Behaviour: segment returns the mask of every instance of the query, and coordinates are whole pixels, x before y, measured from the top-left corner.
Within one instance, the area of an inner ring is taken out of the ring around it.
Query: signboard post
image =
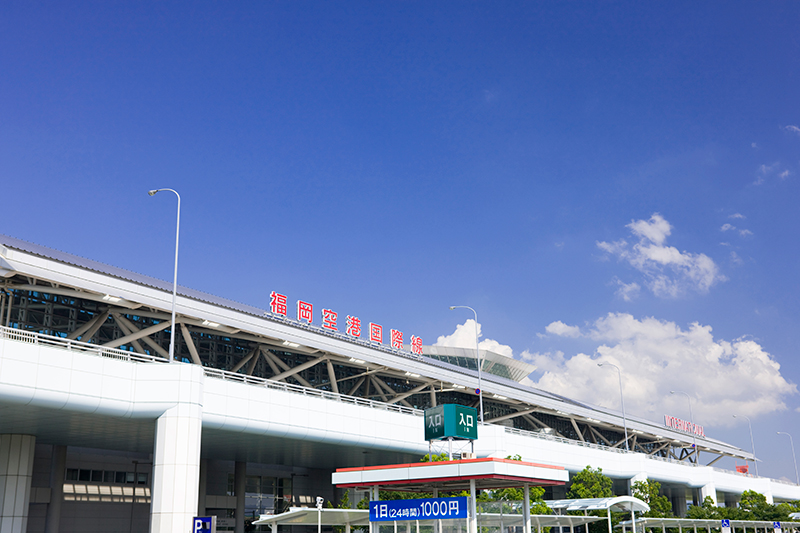
[[[369,522],[418,520],[467,519],[468,513],[467,496],[460,497],[414,499],[400,500],[385,500],[371,501],[369,509]]]
[[[209,517],[194,517],[192,524],[192,533],[216,533],[217,521],[217,516],[211,516]]]
[[[781,523],[779,522],[773,522],[773,525],[774,533],[782,533]]]
[[[452,460],[452,439],[464,439],[472,441],[477,440],[477,409],[455,404],[444,404],[432,408],[426,409],[424,418],[425,430],[425,439],[430,443],[434,440],[448,439],[449,443],[449,459]]]

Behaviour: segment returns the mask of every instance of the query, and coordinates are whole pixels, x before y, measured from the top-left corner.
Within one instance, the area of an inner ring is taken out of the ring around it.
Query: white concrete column
[[[702,504],[706,497],[711,497],[715,506],[719,505],[718,504],[716,488],[714,483],[709,483],[700,488],[700,501],[699,505],[703,505]]]
[[[632,495],[633,484],[640,481],[647,481],[648,477],[646,472],[640,472],[629,479],[628,484],[628,495]]]
[[[239,461],[235,462],[234,477],[234,493],[236,498],[235,521],[235,533],[244,533],[245,494],[246,484],[246,462]]]
[[[45,533],[58,533],[60,524],[61,508],[63,500],[63,489],[65,476],[66,458],[67,447],[62,445],[53,445],[50,475],[50,500],[47,507],[46,518]]]
[[[529,484],[525,483],[523,488],[524,490],[523,513],[523,533],[531,533],[530,500],[530,493]]]
[[[477,514],[477,506],[476,501],[477,497],[476,484],[474,479],[470,479],[470,495],[471,499],[470,506],[470,533],[478,533]]]
[[[166,411],[156,420],[150,529],[150,533],[180,533],[191,530],[192,519],[198,508],[202,408],[198,403],[181,402]]]
[[[36,437],[29,435],[5,434],[0,436],[0,533],[26,533],[27,528],[28,514]]]

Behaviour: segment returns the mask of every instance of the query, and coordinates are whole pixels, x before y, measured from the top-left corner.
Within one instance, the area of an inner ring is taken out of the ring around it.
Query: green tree
[[[573,476],[572,484],[567,494],[567,498],[572,499],[594,498],[613,497],[613,484],[612,479],[602,473],[602,468],[593,469],[590,465]]]
[[[659,482],[647,479],[642,481],[636,481],[632,486],[632,495],[647,503],[650,507],[650,511],[644,514],[645,517],[663,518],[673,516],[672,509],[672,504],[666,496],[660,495],[661,486]]]
[[[428,454],[424,455],[420,460],[420,462],[438,462],[449,461],[449,457],[447,453],[442,453],[440,454],[432,454],[434,455]]]
[[[706,496],[701,506],[693,505],[688,508],[686,517],[693,519],[720,519],[721,517],[719,512],[719,508],[714,505],[714,501],[710,496]]]
[[[572,499],[596,498],[613,497],[613,484],[612,479],[602,473],[602,468],[593,469],[590,465],[573,476],[571,487],[567,493],[567,498]],[[606,520],[589,524],[589,533],[609,533]],[[606,511],[590,511],[590,516],[606,517]],[[572,512],[569,514],[582,514],[582,512]]]

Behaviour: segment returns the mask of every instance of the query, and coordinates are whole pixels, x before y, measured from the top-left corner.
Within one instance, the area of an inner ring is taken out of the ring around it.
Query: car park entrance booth
[[[332,476],[332,483],[339,488],[351,488],[370,491],[372,501],[379,501],[380,488],[397,491],[414,492],[430,492],[437,498],[440,492],[470,491],[467,522],[469,533],[477,533],[476,491],[484,489],[523,488],[524,494],[522,521],[524,533],[531,533],[531,521],[529,501],[529,486],[562,485],[568,481],[569,473],[563,467],[503,459],[481,458],[441,462],[402,464],[367,467],[337,469]]]

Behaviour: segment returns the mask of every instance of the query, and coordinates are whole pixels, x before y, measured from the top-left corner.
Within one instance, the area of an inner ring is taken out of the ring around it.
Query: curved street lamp
[[[691,398],[687,392],[674,390],[669,392],[672,394],[678,393],[686,396],[688,401],[690,413],[690,421],[692,425],[693,446],[695,455],[695,464],[699,464],[699,450],[696,444],[696,439],[695,426],[693,420],[693,415],[692,411]]]
[[[479,420],[482,425],[484,419],[484,412],[482,394],[483,394],[482,381],[482,367],[479,348],[478,323],[477,312],[472,308],[468,306],[450,306],[450,310],[461,308],[470,310],[474,313],[475,319],[475,331],[476,355],[478,370],[478,384],[479,406],[480,407],[479,414]]]
[[[618,374],[619,385],[621,401],[622,412],[624,429],[625,439],[625,446],[627,451],[631,451],[629,449],[627,427],[624,403],[623,391],[621,379],[621,372],[620,368],[616,365],[611,363],[597,363],[598,367],[608,366],[612,367],[616,369]]]
[[[169,191],[173,193],[177,196],[177,219],[176,228],[175,249],[174,272],[173,286],[171,327],[169,351],[169,361],[171,364],[174,360],[175,330],[176,297],[177,289],[178,255],[179,236],[180,226],[180,208],[181,198],[178,192],[173,189],[167,188],[162,188],[148,191],[149,196],[153,196],[157,193],[163,191]]]
[[[734,414],[732,418],[736,418],[740,417],[746,419],[748,423],[750,433],[751,447],[753,455],[753,460],[756,472],[756,476],[758,476],[758,472],[757,461],[755,456],[755,452],[753,436],[751,422],[747,416],[743,415],[738,415]]]
[[[796,458],[794,448],[792,436],[789,433],[783,432],[778,431],[777,434],[781,434],[786,435],[789,437],[790,441],[796,474],[797,484],[800,485],[800,475],[798,474],[798,470]]]

